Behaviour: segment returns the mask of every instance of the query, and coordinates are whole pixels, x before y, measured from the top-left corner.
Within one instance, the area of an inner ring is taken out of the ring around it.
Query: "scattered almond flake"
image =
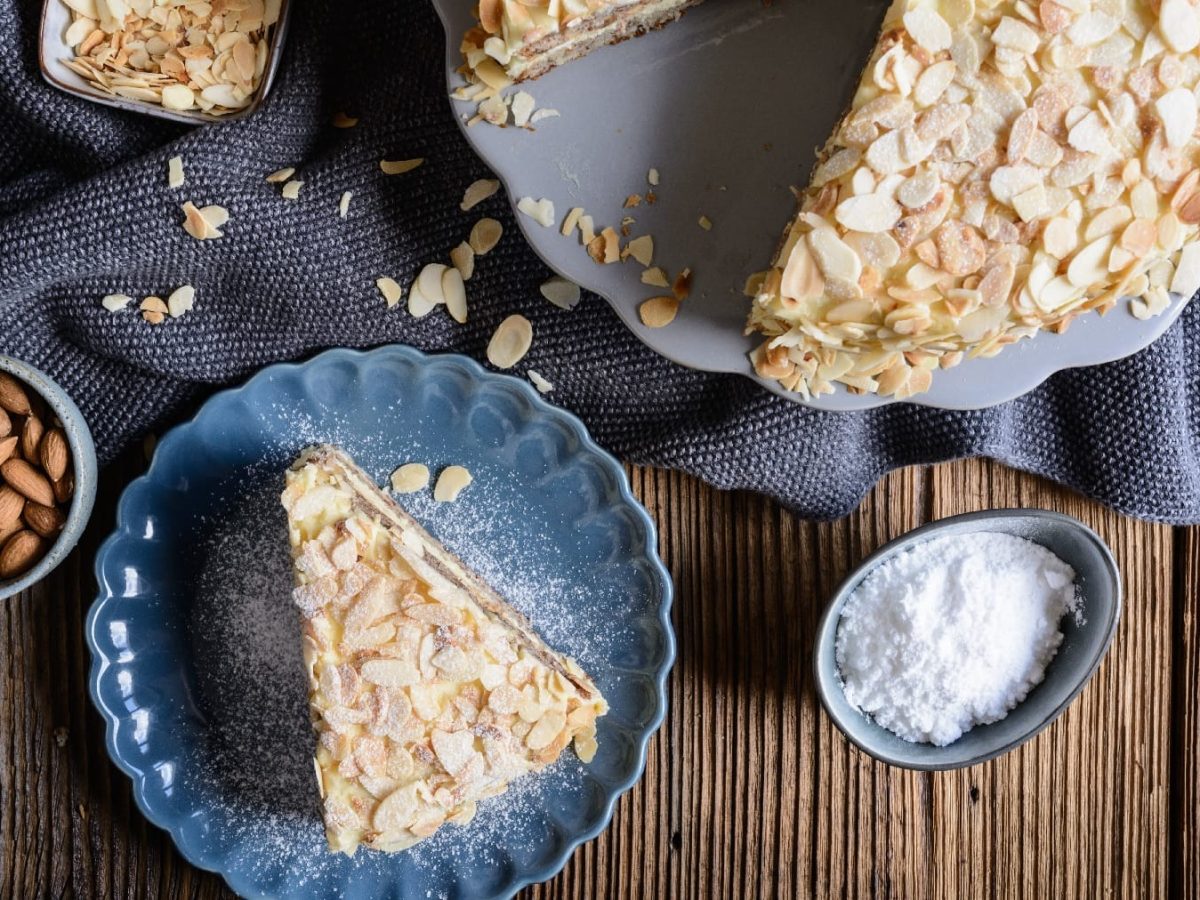
[[[511,99],[511,110],[514,124],[518,127],[526,127],[529,123],[535,107],[535,101],[532,95],[524,91],[518,91]]]
[[[692,272],[690,268],[685,268],[676,277],[672,285],[672,291],[675,298],[680,301],[685,300],[690,295],[692,283]]]
[[[643,235],[629,241],[622,256],[631,256],[644,267],[650,266],[653,257],[654,249],[653,237],[649,235]]]
[[[466,323],[468,317],[467,300],[463,277],[456,267],[447,267],[443,273],[441,287],[447,309],[452,318],[460,324]]]
[[[275,171],[266,176],[265,180],[269,183],[282,183],[286,182],[295,174],[296,170],[294,167],[286,167]]]
[[[651,191],[646,194],[645,198],[647,205],[654,205],[657,201],[658,197],[657,193]]]
[[[502,96],[494,95],[486,98],[478,104],[476,120],[481,120],[497,126],[504,126],[507,122],[509,115],[509,108]]]
[[[463,242],[450,251],[450,255],[452,263],[461,276],[464,282],[469,280],[473,274],[474,268],[475,252],[467,242]]]
[[[346,190],[341,196],[338,208],[340,218],[344,219],[347,217],[352,197],[352,192]]]
[[[1200,243],[1191,243],[1184,247],[1181,253],[1170,284],[1170,291],[1186,299],[1192,298],[1200,288]]]
[[[431,312],[439,304],[424,297],[420,290],[418,279],[415,279],[410,287],[407,308],[409,314],[416,318],[420,318]]]
[[[434,500],[439,503],[455,501],[464,489],[470,485],[473,479],[470,473],[466,468],[459,465],[451,465],[443,469],[439,475],[434,490]]]
[[[498,243],[503,233],[503,229],[501,223],[494,219],[488,218],[482,218],[473,226],[468,239],[468,243],[475,255],[482,256],[491,251]]]
[[[521,197],[517,205],[518,210],[531,218],[540,225],[544,227],[552,227],[555,220],[555,212],[553,203],[549,199],[543,198],[536,201],[529,197]]]
[[[102,307],[111,313],[115,313],[126,309],[132,301],[133,298],[127,295],[118,293],[104,296],[101,301]]]
[[[179,318],[194,308],[195,288],[190,285],[183,285],[170,294],[166,303],[169,314],[172,318]]]
[[[493,179],[479,179],[467,187],[460,205],[461,211],[469,211],[480,203],[496,194],[500,187],[500,181]]]
[[[378,289],[385,300],[387,307],[391,308],[398,304],[403,297],[403,291],[400,285],[390,277],[384,276],[378,278],[375,283]]]
[[[529,351],[533,338],[532,326],[528,319],[518,314],[513,314],[502,321],[494,333],[487,347],[486,355],[489,362],[498,369],[506,370],[517,364]]]
[[[593,219],[590,215],[584,214],[578,218],[578,225],[580,233],[581,241],[584,245],[588,245],[594,240],[595,235]]]
[[[554,385],[535,370],[530,369],[526,371],[528,377],[540,394],[548,394],[554,390]]]
[[[610,264],[620,261],[620,242],[616,231],[610,227],[606,227],[600,234],[594,237],[587,247],[587,251],[594,261],[600,264]]]
[[[764,270],[749,275],[746,280],[743,289],[743,294],[748,297],[756,297],[761,291],[765,281],[771,270]]]
[[[712,229],[713,225],[710,219],[706,215],[701,215],[698,220],[698,223],[701,228],[707,231]]]
[[[183,204],[181,208],[185,215],[183,226],[189,235],[198,240],[216,239],[223,236],[222,232],[216,227],[210,224],[209,219],[189,200]]]
[[[397,175],[406,173],[415,169],[423,164],[425,158],[413,158],[415,159],[397,160],[396,161],[384,160],[380,161],[380,168],[385,175]]]
[[[172,189],[177,189],[181,187],[185,184],[185,176],[182,157],[178,156],[173,156],[168,162],[168,186]]]
[[[635,208],[641,204],[643,199],[641,195],[637,193],[626,196],[623,204],[623,208]]]
[[[360,120],[356,117],[350,116],[343,112],[338,112],[333,116],[332,123],[335,128],[344,129],[354,128]]]
[[[443,286],[443,276],[449,267],[439,263],[431,263],[424,266],[418,274],[416,281],[420,294],[429,302],[435,305],[445,303],[445,296]]]
[[[656,266],[644,270],[641,274],[641,282],[644,284],[666,288],[670,286],[666,272],[660,267]]]
[[[660,176],[657,168],[650,168],[647,177],[648,184],[652,186],[658,186],[660,183]]]
[[[563,222],[560,233],[564,236],[569,236],[575,229],[584,211],[582,207],[574,207],[568,213]]]
[[[580,302],[581,292],[579,285],[560,276],[553,276],[540,286],[540,292],[550,303],[564,310],[571,310]]]
[[[169,311],[167,304],[159,297],[155,296],[149,296],[144,298],[139,307],[142,313],[143,320],[152,325],[159,325],[163,323]]]
[[[648,328],[661,328],[669,324],[676,318],[680,301],[673,296],[658,296],[647,300],[640,304],[638,311],[641,320]]]
[[[431,475],[429,467],[421,463],[407,463],[399,467],[391,474],[390,481],[393,490],[399,493],[413,493],[424,489],[430,483]]]
[[[530,125],[535,124],[545,119],[550,118],[559,117],[560,113],[557,109],[549,108],[542,108],[534,111],[530,119]]]
[[[290,180],[282,187],[281,196],[285,199],[294,200],[298,198],[301,189],[305,182],[298,180]]]

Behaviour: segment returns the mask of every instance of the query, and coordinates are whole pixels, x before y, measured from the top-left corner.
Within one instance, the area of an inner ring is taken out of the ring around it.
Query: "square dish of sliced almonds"
[[[0,586],[26,574],[40,562],[55,544],[66,523],[75,489],[75,468],[70,444],[62,424],[41,397],[11,374],[0,371]]]
[[[237,119],[252,112],[271,88],[283,40],[289,6],[288,0],[183,0],[166,4],[145,0],[46,0],[42,21],[40,63],[44,78],[58,88],[108,105],[190,123]]]

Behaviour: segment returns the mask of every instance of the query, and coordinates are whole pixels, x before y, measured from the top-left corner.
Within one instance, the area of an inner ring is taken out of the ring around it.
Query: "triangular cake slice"
[[[589,762],[596,749],[595,722],[608,708],[596,686],[574,661],[551,650],[527,621],[407,514],[340,449],[324,445],[305,452],[287,473],[283,495],[295,563],[295,600],[303,615],[304,657],[309,679],[311,717],[318,737],[315,761],[329,846],[352,855],[359,845],[386,851],[402,850],[433,834],[445,822],[465,823],[474,816],[477,801],[503,792],[513,779],[551,764],[573,740],[578,757]]]
[[[1168,290],[1190,297],[1200,286],[1200,245],[1194,243],[1200,216],[1196,86],[1200,70],[1200,8],[1186,0],[894,0],[847,114],[831,135],[770,270],[746,287],[756,297],[747,330],[764,336],[752,359],[759,374],[807,397],[829,393],[838,382],[852,391],[906,397],[928,390],[937,369],[954,366],[966,356],[989,356],[1041,330],[1063,331],[1080,312],[1111,309],[1121,298],[1133,297],[1129,311],[1143,319],[1169,306]]]

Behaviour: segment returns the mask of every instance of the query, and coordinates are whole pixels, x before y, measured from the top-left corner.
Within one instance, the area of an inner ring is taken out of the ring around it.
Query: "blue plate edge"
[[[148,821],[169,833],[176,848],[191,865],[219,874],[237,894],[248,896],[247,886],[238,884],[214,862],[198,854],[182,838],[182,822],[148,805],[145,793],[146,773],[124,759],[117,749],[116,734],[121,720],[101,696],[104,676],[114,663],[95,636],[96,625],[116,595],[105,588],[104,568],[115,547],[128,536],[127,505],[134,487],[152,481],[159,464],[159,451],[179,440],[182,433],[194,428],[205,407],[219,397],[234,395],[279,372],[341,359],[359,361],[371,355],[397,355],[418,362],[435,360],[465,369],[473,376],[492,378],[523,395],[540,412],[560,421],[579,439],[582,447],[596,454],[616,481],[621,498],[632,506],[645,530],[643,550],[659,580],[662,599],[659,616],[667,642],[656,679],[656,706],[654,716],[636,742],[638,762],[631,776],[610,791],[597,826],[566,841],[562,854],[533,874],[519,876],[503,889],[510,896],[525,887],[555,877],[578,847],[600,835],[611,823],[616,801],[641,780],[645,770],[649,741],[664,723],[667,709],[667,680],[677,658],[677,642],[671,618],[674,601],[674,583],[658,552],[658,529],[646,509],[634,496],[627,476],[618,459],[595,442],[580,419],[573,413],[542,398],[533,387],[517,377],[489,371],[474,359],[455,353],[429,354],[403,344],[390,344],[367,350],[331,348],[302,361],[279,362],[261,369],[243,383],[214,392],[188,420],[170,428],[159,441],[147,471],[125,486],[117,505],[115,527],[97,551],[92,569],[99,589],[85,620],[85,639],[92,657],[88,678],[89,696],[105,722],[105,749],[111,761],[132,781],[135,804]]]

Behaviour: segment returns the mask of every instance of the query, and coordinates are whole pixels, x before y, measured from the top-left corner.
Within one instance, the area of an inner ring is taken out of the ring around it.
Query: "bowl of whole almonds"
[[[92,510],[96,493],[97,467],[94,445],[86,420],[70,397],[46,375],[28,364],[0,355],[0,599],[11,597],[42,579],[68,555],[78,541]]]

